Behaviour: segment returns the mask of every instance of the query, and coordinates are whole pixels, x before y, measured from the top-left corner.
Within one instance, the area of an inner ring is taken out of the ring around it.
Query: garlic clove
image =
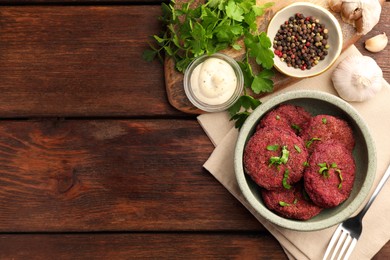
[[[365,47],[368,51],[373,52],[377,52],[381,51],[387,46],[388,42],[388,38],[385,32],[381,34],[377,35],[365,41]]]
[[[347,57],[342,61],[341,61],[332,74],[332,80],[334,87],[341,98],[347,101],[356,101],[361,102],[369,99],[373,97],[381,90],[383,83],[383,74],[381,69],[375,61],[375,60],[367,56],[358,56],[356,55]]]
[[[333,11],[338,13],[342,11],[341,10],[342,0],[329,0],[328,2],[329,8]]]

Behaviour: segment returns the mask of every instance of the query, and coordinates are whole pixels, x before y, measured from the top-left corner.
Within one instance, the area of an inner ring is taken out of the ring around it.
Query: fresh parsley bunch
[[[143,55],[144,59],[149,61],[153,60],[156,56],[162,59],[164,53],[174,59],[176,70],[183,72],[192,60],[205,54],[212,54],[230,47],[239,51],[243,46],[238,42],[242,38],[246,49],[246,56],[239,63],[244,75],[244,93],[239,99],[229,110],[232,120],[236,121],[236,127],[240,128],[252,110],[262,103],[258,100],[251,96],[247,88],[256,94],[273,91],[273,83],[272,78],[274,74],[272,70],[274,54],[271,49],[271,41],[264,32],[259,33],[256,22],[256,17],[263,15],[266,8],[270,7],[274,3],[268,3],[260,6],[256,6],[256,0],[211,0],[195,8],[191,8],[192,1],[176,6],[175,0],[171,0],[169,4],[162,3],[163,16],[159,18],[167,25],[167,29],[162,36],[154,35],[155,44],[151,45],[151,49],[145,51]],[[250,60],[254,60],[262,69],[258,74],[254,73]]]

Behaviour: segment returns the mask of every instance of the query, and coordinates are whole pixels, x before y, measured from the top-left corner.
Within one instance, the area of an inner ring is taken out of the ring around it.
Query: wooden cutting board
[[[169,58],[166,58],[164,64],[165,83],[168,99],[171,105],[182,112],[194,114],[201,114],[203,112],[192,105],[185,95],[183,84],[183,74],[175,70],[173,60]],[[358,35],[354,27],[342,21],[341,16],[337,13],[333,13],[340,23],[343,35],[343,50],[344,50],[357,41],[361,35]],[[273,1],[275,2],[274,6],[267,10],[267,12],[262,16],[258,18],[258,23],[260,31],[266,31],[268,23],[275,13],[286,6],[293,3],[298,2],[293,0],[284,0],[282,1]],[[274,91],[287,87],[300,80],[300,79],[293,78],[286,76],[274,69],[275,75],[273,79],[274,83]],[[323,7],[329,10],[328,3],[327,5],[328,0],[312,0],[310,1],[301,1],[304,2],[310,2]],[[240,59],[243,55],[243,52],[232,50],[223,51],[236,59]],[[271,2],[266,0],[256,0],[259,5],[269,2]],[[176,2],[179,4],[187,0],[177,0]]]

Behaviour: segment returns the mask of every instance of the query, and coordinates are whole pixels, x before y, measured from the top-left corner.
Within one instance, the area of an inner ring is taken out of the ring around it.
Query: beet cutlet
[[[351,152],[341,143],[335,140],[328,141],[318,144],[313,151],[309,159],[309,165],[304,172],[304,181],[305,189],[314,203],[325,208],[335,207],[347,199],[351,192],[355,177],[355,163]]]
[[[276,127],[287,130],[292,131],[297,134],[298,134],[304,126],[311,118],[311,114],[306,111],[303,107],[287,104],[283,104],[274,109],[266,114],[261,120],[257,128],[258,129],[266,127]]]
[[[299,181],[303,177],[304,163],[307,161],[308,155],[307,151],[301,138],[289,131],[286,131],[274,128],[267,127],[259,130],[251,137],[246,146],[244,151],[243,162],[246,173],[260,186],[266,189],[275,189],[293,184]]]
[[[275,212],[279,215],[286,218],[302,220],[307,220],[319,214],[323,208],[313,203],[308,196],[303,187],[303,182],[299,182],[289,189],[282,188],[277,190],[268,191],[263,189],[261,193],[263,198],[264,202],[269,209]]]
[[[345,145],[349,151],[353,150],[355,143],[353,132],[351,128],[346,121],[333,116],[327,115],[318,115],[311,118],[310,122],[304,127],[302,131],[301,136],[305,143],[310,153],[319,143],[334,139],[339,141]]]

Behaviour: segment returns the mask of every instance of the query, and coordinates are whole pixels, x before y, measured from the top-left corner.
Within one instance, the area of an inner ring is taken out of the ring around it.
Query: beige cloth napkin
[[[241,193],[234,174],[233,155],[238,133],[226,112],[199,115],[198,120],[216,148],[203,166],[236,197],[276,238],[280,243],[290,259],[321,259],[336,227],[332,227],[324,230],[311,232],[299,232],[278,227],[259,216],[247,202]],[[390,85],[384,81],[384,86],[380,93],[370,100],[362,103],[351,103],[358,111],[367,123],[373,137],[377,151],[377,171],[375,183],[371,191],[372,193],[390,162]],[[380,193],[363,220],[363,233],[350,259],[370,259],[377,253],[390,238],[390,181]],[[348,55],[361,55],[354,45],[342,54],[332,69],[321,75],[313,78],[305,79],[292,86],[261,99],[263,103],[271,97],[283,92],[301,89],[317,89],[337,95],[331,81],[331,73],[340,61]]]

